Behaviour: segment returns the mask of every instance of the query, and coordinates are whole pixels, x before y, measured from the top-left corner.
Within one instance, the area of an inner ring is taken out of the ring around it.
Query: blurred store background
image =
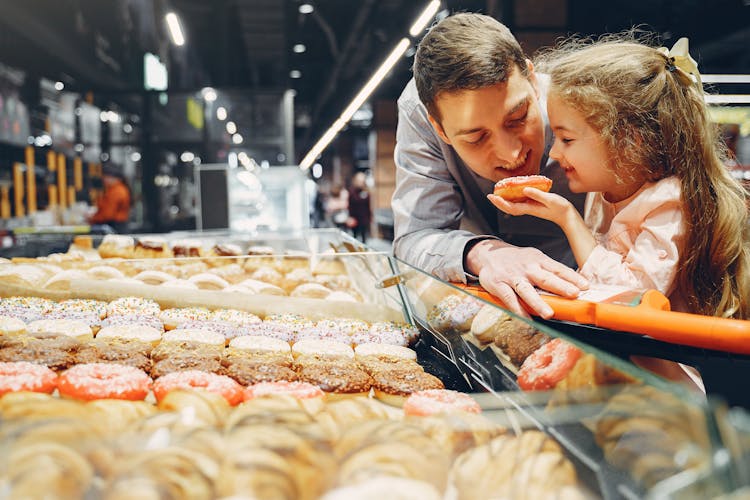
[[[87,219],[107,187],[102,183],[103,168],[120,171],[130,189],[131,207],[125,231],[139,233],[231,227],[239,231],[279,230],[310,225],[350,228],[335,198],[367,197],[372,215],[364,238],[375,247],[387,249],[392,233],[390,199],[395,183],[394,147],[397,97],[409,78],[414,47],[429,24],[453,11],[477,11],[495,16],[511,28],[529,54],[572,33],[594,35],[636,27],[655,33],[667,46],[686,35],[703,74],[736,76],[705,78],[716,102],[715,116],[736,156],[731,166],[739,177],[750,179],[750,0],[441,0],[316,0],[2,0],[0,22],[0,229],[6,254],[21,244],[36,241],[31,235],[105,231],[109,228],[89,225]],[[365,191],[350,189],[356,173],[364,173]],[[371,81],[371,94],[359,92]]]

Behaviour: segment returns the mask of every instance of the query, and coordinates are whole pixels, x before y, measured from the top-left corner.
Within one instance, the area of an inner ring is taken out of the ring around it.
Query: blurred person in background
[[[346,231],[347,227],[347,221],[349,217],[349,206],[348,191],[344,189],[340,184],[336,183],[331,186],[330,193],[326,202],[325,209],[327,218],[332,225],[337,228]]]
[[[127,226],[130,214],[131,200],[131,193],[124,176],[119,170],[111,166],[105,166],[102,171],[102,182],[104,191],[97,201],[97,210],[89,219],[90,224],[106,224],[112,227],[115,232],[120,233],[127,232]]]
[[[353,236],[364,243],[366,243],[372,218],[372,213],[370,203],[370,193],[366,183],[366,175],[362,172],[357,172],[352,179],[349,191],[349,217],[346,223],[347,227],[352,230]]]

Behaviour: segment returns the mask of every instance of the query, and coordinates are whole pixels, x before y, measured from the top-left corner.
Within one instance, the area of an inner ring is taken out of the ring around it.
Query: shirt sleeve
[[[414,98],[408,99],[403,96],[399,101],[399,112],[394,155],[396,167],[396,188],[391,202],[394,215],[394,254],[399,258],[416,267],[447,281],[467,282],[463,266],[464,247],[478,237],[474,233],[459,229],[464,212],[464,200],[459,186],[449,171],[445,156],[445,147],[429,122],[425,107]]]
[[[609,235],[607,239],[610,244],[600,244],[596,246],[580,270],[581,274],[592,282],[624,286],[637,290],[648,289],[655,289],[667,295],[672,291],[684,234],[681,208],[678,200],[673,200],[662,204],[647,213],[640,223],[627,228],[627,224],[620,230],[620,234]],[[609,248],[618,244],[618,239],[623,240],[633,239],[626,254]]]

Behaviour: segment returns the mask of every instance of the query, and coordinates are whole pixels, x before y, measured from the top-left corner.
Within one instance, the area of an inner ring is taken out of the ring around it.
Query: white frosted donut
[[[8,316],[0,315],[0,334],[6,334],[10,335],[21,334],[26,331],[26,323],[21,320],[20,319]]]
[[[134,279],[141,281],[146,284],[153,285],[160,285],[165,282],[170,281],[177,278],[173,275],[162,271],[152,270],[146,270],[148,271],[143,271],[134,276]]]
[[[97,279],[106,279],[119,278],[123,278],[126,276],[120,270],[114,267],[110,266],[95,266],[87,269],[87,274],[91,277]]]
[[[316,327],[323,332],[332,332],[349,344],[352,337],[370,331],[370,324],[362,320],[343,318],[335,318],[317,321]]]
[[[171,308],[163,310],[159,315],[159,318],[168,330],[177,328],[183,323],[191,321],[207,321],[211,316],[211,311],[206,308],[200,307],[186,307],[182,308]]]
[[[295,357],[306,355],[315,355],[325,357],[343,357],[354,358],[354,351],[351,346],[345,343],[321,339],[317,340],[313,339],[305,339],[294,343],[292,346],[292,352]]]
[[[51,312],[76,312],[91,313],[96,315],[101,319],[105,318],[107,313],[108,303],[104,301],[89,299],[70,299],[55,303]]]
[[[40,314],[44,314],[52,310],[55,306],[55,302],[51,300],[39,297],[34,297],[12,296],[14,297],[4,298],[0,300],[0,309],[7,308],[22,308],[31,310]]]
[[[226,342],[236,337],[247,334],[243,326],[221,321],[202,320],[197,320],[195,321],[188,321],[180,324],[179,328],[184,329],[195,329],[208,330],[222,335]]]
[[[135,245],[135,241],[133,237],[122,235],[109,234],[104,236],[101,243],[102,245],[107,244],[117,248],[126,248],[131,247]]]
[[[317,283],[304,283],[299,285],[290,292],[290,296],[295,297],[313,298],[324,299],[331,294],[332,290],[324,286]]]
[[[89,275],[84,271],[71,269],[72,270],[66,270],[52,276],[44,283],[43,288],[50,290],[68,290],[70,287],[70,282],[73,280],[81,280],[88,279]]]
[[[99,331],[96,337],[97,339],[108,338],[116,338],[132,340],[136,340],[148,343],[156,344],[161,340],[162,332],[153,327],[142,324],[133,324],[129,325],[116,325],[104,327]]]
[[[152,300],[139,297],[123,297],[118,299],[111,301],[107,311],[107,315],[111,316],[133,314],[139,314],[157,316],[160,314],[160,308],[159,304]]]
[[[211,313],[210,320],[213,321],[222,321],[237,325],[245,325],[262,322],[261,318],[256,315],[249,312],[232,309],[216,309]]]
[[[280,339],[263,336],[253,335],[243,335],[230,340],[229,347],[257,352],[266,352],[287,354],[291,354],[291,348],[289,343]]]
[[[217,275],[208,273],[198,273],[187,280],[195,284],[199,289],[210,290],[220,290],[230,285],[227,281]]]
[[[369,343],[367,344],[361,344],[355,347],[355,352],[356,356],[368,356],[372,355],[377,356],[384,356],[400,358],[410,360],[416,360],[417,356],[415,351],[406,347],[395,345]]]
[[[53,274],[37,266],[24,264],[18,265],[14,264],[0,266],[0,282],[5,282],[30,287],[35,287],[42,286],[49,278]]]
[[[82,321],[77,320],[57,319],[43,319],[29,323],[26,331],[32,334],[41,333],[45,333],[63,336],[68,336],[84,340],[93,339],[93,333],[89,325]]]
[[[164,333],[162,337],[162,342],[186,342],[184,341],[204,343],[210,345],[225,346],[225,339],[223,335],[209,330],[201,329],[186,329],[178,328]]]
[[[127,315],[109,316],[103,320],[101,325],[102,327],[121,325],[131,326],[136,325],[145,325],[161,332],[165,331],[163,325],[159,319],[155,316],[136,314],[125,314]]]
[[[283,289],[275,285],[262,281],[255,279],[246,279],[239,283],[239,285],[248,288],[257,294],[266,295],[286,295]]]

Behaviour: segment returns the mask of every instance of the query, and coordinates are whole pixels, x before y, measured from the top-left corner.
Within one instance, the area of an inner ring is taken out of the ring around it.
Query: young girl
[[[547,114],[556,139],[549,154],[565,169],[571,192],[588,192],[583,220],[566,199],[531,188],[523,190],[529,201],[511,203],[490,194],[489,198],[500,210],[513,215],[529,214],[555,222],[563,229],[575,255],[581,273],[593,283],[621,285],[636,289],[657,289],[669,297],[672,310],[750,320],[750,252],[747,241],[746,193],[724,166],[724,151],[715,126],[710,122],[699,78],[695,67],[687,52],[687,40],[680,41],[671,52],[628,41],[606,40],[582,48],[574,43],[546,55],[539,65],[551,76]],[[700,389],[702,385],[694,370],[669,361],[634,356],[633,362],[665,377]],[[685,52],[674,54],[680,43]]]
[[[583,219],[565,198],[531,188],[523,190],[529,200],[512,203],[490,194],[489,199],[501,210],[512,215],[530,214],[557,223],[568,237],[580,270],[591,282],[626,286],[635,289],[657,289],[669,297],[673,310],[750,320],[750,259],[746,235],[747,222],[746,193],[724,167],[723,153],[716,127],[710,122],[699,79],[694,81],[683,61],[690,61],[685,40],[677,43],[686,50],[680,55],[634,42],[610,40],[579,47],[572,44],[546,55],[540,66],[551,78],[548,100],[549,121],[556,138],[549,155],[558,161],[566,173],[572,192],[588,192]]]

